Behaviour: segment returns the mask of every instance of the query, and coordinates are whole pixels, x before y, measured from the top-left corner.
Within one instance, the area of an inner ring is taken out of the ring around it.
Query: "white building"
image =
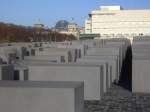
[[[34,27],[37,28],[44,28],[44,24],[34,24]]]
[[[72,34],[76,37],[77,37],[78,40],[79,38],[80,30],[78,25],[75,23],[69,23],[68,26],[68,32]]]
[[[79,30],[80,34],[84,34],[85,32],[85,27],[80,27]]]
[[[92,11],[90,14],[90,19],[85,21],[85,33],[98,33],[102,35],[112,36],[121,35],[133,36],[140,35],[150,35],[150,9],[131,10],[124,10],[119,6],[101,6],[100,9]]]
[[[91,19],[87,19],[86,21],[85,19],[85,33],[90,34],[92,33],[92,26],[91,21],[92,23]]]

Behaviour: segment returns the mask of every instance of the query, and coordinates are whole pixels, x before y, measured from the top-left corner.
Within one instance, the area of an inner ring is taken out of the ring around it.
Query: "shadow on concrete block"
[[[130,90],[128,91],[132,91],[132,49],[130,45],[127,49],[126,56],[124,60],[123,61],[121,72],[119,81],[118,85],[124,88]]]

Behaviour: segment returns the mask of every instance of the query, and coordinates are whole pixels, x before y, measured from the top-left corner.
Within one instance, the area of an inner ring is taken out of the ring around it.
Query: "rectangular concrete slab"
[[[149,38],[135,38],[133,41],[132,50],[133,54],[132,54],[133,59],[132,64],[132,91],[135,92],[146,93],[150,93],[150,87],[148,86],[149,84],[150,75],[149,77],[150,69],[150,42]]]
[[[146,93],[150,93],[150,85],[149,87],[150,83],[150,74],[149,76],[150,70],[150,59],[146,59],[142,58],[144,59],[133,59],[132,66],[132,91],[135,92]]]
[[[125,55],[126,53],[122,47],[123,46],[117,45],[112,45],[114,44],[110,45],[104,45],[103,48],[114,48],[119,49],[119,53],[118,58],[119,56],[119,66],[120,68],[119,69],[123,68],[122,67],[123,60],[125,59]]]
[[[85,96],[85,100],[100,100],[102,95],[103,95],[103,66],[97,65],[93,65],[85,63],[86,64],[82,63],[62,64],[52,64],[48,63],[36,64],[38,63],[34,64],[28,63],[27,65],[29,69],[29,80],[34,81],[84,81],[85,85],[85,90],[84,88]]]
[[[84,56],[83,58],[88,60],[92,59],[90,60],[96,60],[101,61],[99,60],[103,61],[108,62],[108,64],[112,66],[112,75],[113,73],[115,77],[112,77],[112,79],[120,80],[119,79],[120,74],[119,76],[120,72],[119,68],[120,70],[119,65],[118,56]]]
[[[2,112],[83,112],[84,110],[84,87],[82,82],[27,82],[29,81],[23,82],[24,81],[18,82],[8,82],[0,81],[0,107]]]
[[[91,48],[90,50],[89,48],[86,55],[89,56],[118,56],[118,61],[119,67],[118,65],[120,71],[121,69],[121,61],[119,53],[119,48]]]
[[[37,60],[41,61],[45,61],[56,62],[60,63],[65,61],[64,58],[64,56],[56,56],[58,55],[54,56],[50,56],[46,55],[48,56],[44,55],[42,56],[25,56],[24,59],[26,61],[39,61]]]
[[[91,65],[102,66],[103,70],[103,82],[102,80],[103,84],[103,91],[104,93],[108,91],[107,90],[111,87],[111,83],[112,77],[111,78],[112,74],[111,75],[112,72],[111,71],[112,69],[110,65],[104,61],[99,61],[87,60],[83,58],[79,59],[77,61],[78,64],[82,63],[80,64],[84,64],[83,63],[87,65]]]
[[[102,65],[103,67],[103,85],[104,87],[103,88],[104,92],[108,92],[107,91],[111,86],[112,81],[111,83],[112,80],[112,76],[111,78],[112,75],[111,72],[112,74],[111,70],[111,66],[107,63],[104,61],[99,61],[95,60],[97,61],[93,60],[87,60],[83,58],[80,59],[79,60],[78,58],[77,63],[82,63],[94,65]]]
[[[93,55],[91,54],[96,55],[104,55],[102,56],[109,55],[118,55],[119,57],[119,47],[118,49],[116,48],[92,48],[88,49],[86,56],[87,55]]]
[[[77,41],[74,41],[70,42],[66,42],[56,43],[58,48],[70,48],[77,49],[77,52],[80,52],[77,54],[77,58],[79,58],[85,55],[86,49],[87,49],[86,45],[83,44],[82,41],[79,41],[75,42]]]
[[[5,65],[0,65],[0,80],[13,80],[13,76],[14,68],[12,65],[3,64]]]
[[[59,56],[64,56],[65,58],[65,62],[74,62],[75,58],[75,49],[60,48],[45,48],[44,51],[37,51],[36,49],[36,55],[43,55],[41,56],[45,55],[52,56],[58,55]]]

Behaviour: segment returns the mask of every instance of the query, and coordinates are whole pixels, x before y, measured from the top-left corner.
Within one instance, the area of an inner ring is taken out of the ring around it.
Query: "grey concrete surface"
[[[64,48],[45,48],[44,51],[37,51],[36,49],[36,55],[43,55],[41,56],[45,55],[52,56],[58,55],[59,56],[64,56],[65,58],[65,62],[74,62],[75,58],[76,53],[75,55],[75,49],[68,48],[70,49]]]
[[[29,81],[23,82],[24,81],[18,82],[8,82],[0,81],[0,107],[2,112],[84,112],[84,107],[83,109],[84,103],[84,89],[83,82],[27,82]]]
[[[85,63],[89,64],[93,65],[91,64],[98,65],[103,65],[103,70],[104,72],[103,77],[103,81],[104,85],[103,83],[104,87],[104,91],[105,93],[108,89],[109,88],[111,87],[113,81],[112,80],[112,76],[113,78],[112,73],[112,66],[107,63],[107,61],[103,60],[105,61],[97,60],[88,59],[80,58],[82,59],[78,59],[77,62],[78,63]]]
[[[103,81],[103,69],[102,64],[98,65],[93,64],[81,63],[63,64],[49,64],[51,63],[34,64],[28,63],[27,65],[29,69],[29,80],[38,81],[84,81],[85,85],[85,99],[90,100],[100,100],[102,95],[103,95],[103,86],[104,88]]]
[[[14,72],[13,74],[14,70],[14,67],[12,65],[2,64],[4,65],[0,65],[0,80],[13,80]]]
[[[103,62],[107,62],[111,67],[112,65],[112,73],[114,77],[112,77],[112,80],[116,80],[114,79],[119,80],[119,76],[120,72],[121,71],[119,67],[119,63],[118,56],[96,56],[88,55],[87,57],[87,55],[83,57],[83,59],[90,60],[98,60]]]
[[[24,59],[26,61],[39,61],[37,60],[42,61],[48,61],[60,63],[66,61],[64,59],[64,56],[60,56],[56,55],[57,56],[52,55],[54,56],[50,56],[46,55],[48,56],[44,55],[42,56],[25,56]],[[63,60],[64,60],[65,61],[63,61]]]
[[[150,88],[149,84],[150,86],[150,80],[149,82],[150,77],[149,72],[150,74],[150,59],[133,59],[132,64],[132,91],[135,92],[146,93],[150,93]]]

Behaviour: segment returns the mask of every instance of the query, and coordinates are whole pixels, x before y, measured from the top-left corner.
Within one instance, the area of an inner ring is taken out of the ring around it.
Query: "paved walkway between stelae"
[[[113,85],[103,97],[101,101],[100,102],[92,101],[94,102],[85,101],[85,111],[88,112],[150,112],[150,94],[134,94],[127,90],[119,86],[115,85]]]

